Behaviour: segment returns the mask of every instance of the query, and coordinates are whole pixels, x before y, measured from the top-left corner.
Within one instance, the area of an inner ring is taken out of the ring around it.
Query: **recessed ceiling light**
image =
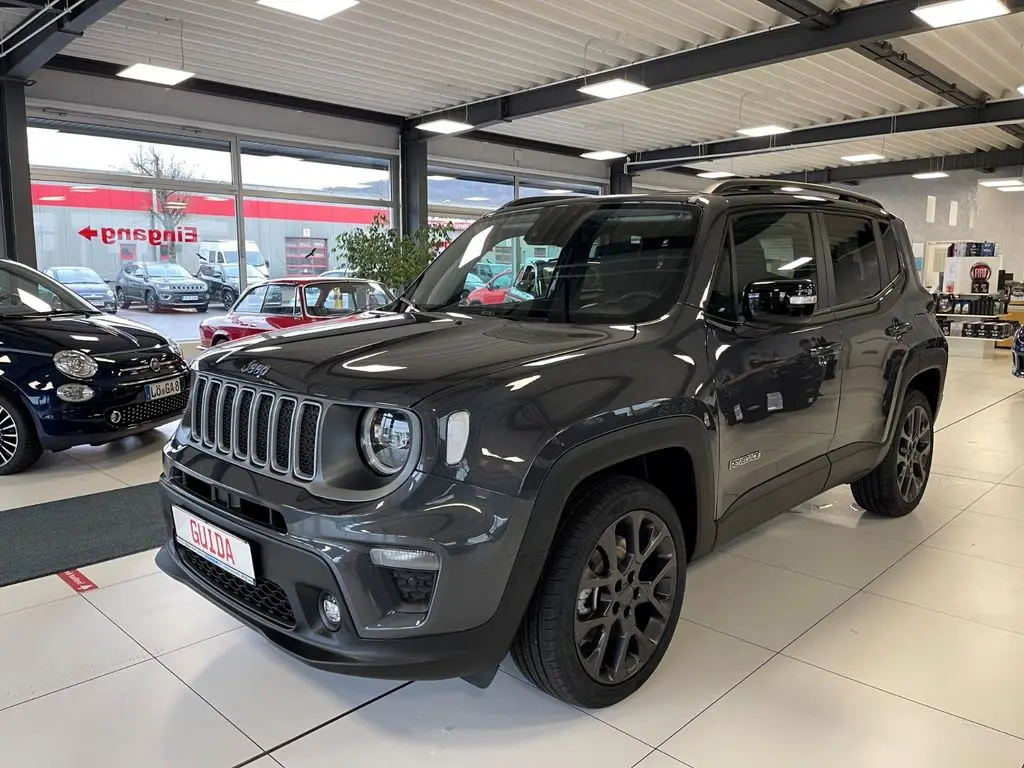
[[[128,67],[118,73],[118,77],[171,86],[176,85],[194,76],[194,73],[181,70],[140,63]]]
[[[39,198],[40,201],[47,202],[58,202],[67,200],[65,196],[44,196]]]
[[[1004,187],[1009,187],[1024,186],[1024,180],[1017,178],[1011,178],[1009,179],[996,179],[984,180],[979,182],[980,186],[997,188]]]
[[[842,157],[842,160],[851,163],[860,163],[880,161],[885,160],[885,156],[875,153],[864,153],[866,154],[851,155]]]
[[[1024,184],[1019,186],[1011,186],[999,187],[997,191],[1004,192],[1024,192]]]
[[[917,16],[931,27],[938,28],[980,20],[1008,14],[1009,10],[1001,0],[948,0],[944,2],[933,3],[913,9],[912,13]]]
[[[696,174],[698,177],[708,179],[722,179],[734,177],[738,174],[726,171],[707,171]]]
[[[626,157],[626,153],[612,150],[600,150],[582,153],[580,157],[587,159],[602,161],[622,158]]]
[[[585,85],[579,88],[579,92],[599,98],[606,99],[611,99],[643,92],[650,89],[646,86],[621,78],[615,78],[599,82]]]
[[[941,171],[934,172],[924,172],[911,175],[914,179],[925,180],[944,178],[948,177],[948,173]]]
[[[805,195],[799,194],[794,196],[795,198],[808,201],[819,202],[825,202],[826,198],[818,196],[810,195]]]
[[[1020,85],[1022,86],[1018,86],[1017,91],[1022,95],[1024,95],[1024,85]]]
[[[419,124],[417,128],[425,131],[442,134],[453,134],[470,130],[474,127],[471,124],[447,119],[439,119]]]
[[[738,129],[736,133],[750,137],[764,137],[782,134],[790,132],[790,129],[774,124],[748,128]]]
[[[428,175],[428,180],[433,181],[450,181],[455,180],[455,177],[444,175]]]
[[[358,4],[358,0],[256,0],[259,5],[272,8],[308,18],[318,21],[322,21],[334,15],[350,8]]]
[[[555,189],[551,190],[541,190],[541,194],[550,195],[557,195],[572,194],[572,190],[562,189]]]
[[[470,197],[463,198],[467,201],[474,202],[485,202],[489,201],[489,198],[480,196],[470,196]]]

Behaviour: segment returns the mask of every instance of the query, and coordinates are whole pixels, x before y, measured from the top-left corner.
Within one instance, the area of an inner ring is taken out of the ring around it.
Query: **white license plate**
[[[100,299],[92,299],[94,300],[90,300],[90,304],[97,307],[101,307],[105,305],[104,301]]]
[[[150,401],[164,398],[182,393],[182,379],[178,378],[145,385],[145,400]]]
[[[215,526],[177,506],[172,505],[176,540],[181,544],[227,572],[241,579],[251,585],[255,585],[255,573],[250,545],[246,541]]]
[[[192,302],[200,300],[198,299],[200,298],[196,295],[184,295],[186,296],[182,296],[182,300],[185,301],[190,301]]]

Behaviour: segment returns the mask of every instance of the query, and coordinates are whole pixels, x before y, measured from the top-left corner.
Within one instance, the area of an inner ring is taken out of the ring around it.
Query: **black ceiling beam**
[[[629,159],[640,162],[639,166],[631,162],[631,173],[643,170],[663,170],[688,163],[758,154],[785,149],[790,149],[911,132],[1007,123],[1024,122],[1024,98],[1004,101],[990,102],[976,110],[952,107],[916,111],[881,117],[834,123],[821,126],[795,130],[789,133],[767,137],[727,139],[703,144],[656,150],[636,154]]]
[[[64,12],[61,6],[57,6],[49,12],[40,11],[29,18],[6,43],[0,54],[0,76],[16,79],[27,79],[71,43],[80,37],[88,27],[122,4],[125,0],[84,0],[70,11]]]
[[[863,43],[926,31],[932,29],[911,12],[920,6],[920,0],[881,0],[876,2],[837,12],[831,15],[837,22],[828,28],[816,29],[799,24],[783,26],[556,83],[432,112],[410,120],[411,125],[435,119],[452,119],[470,123],[478,129],[521,118],[554,112],[600,101],[577,90],[581,86],[619,77],[643,84],[653,90],[695,82],[719,76],[851,47]],[[1011,11],[1024,10],[1024,0],[1004,0]]]
[[[825,29],[836,25],[838,21],[832,13],[826,11],[809,0],[760,0],[762,4],[812,29]]]
[[[47,5],[46,0],[3,0],[0,3],[0,8],[13,8],[11,7],[39,10],[44,9]]]
[[[970,170],[989,172],[1002,168],[1024,166],[1024,148],[1003,150],[983,151],[938,157],[922,158],[836,168],[831,168],[774,175],[770,178],[807,183],[851,183],[869,179],[911,175],[916,173],[942,171],[949,172]]]

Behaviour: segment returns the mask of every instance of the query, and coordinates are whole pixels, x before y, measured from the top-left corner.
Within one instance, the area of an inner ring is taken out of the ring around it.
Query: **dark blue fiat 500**
[[[0,475],[12,474],[30,467],[45,450],[60,451],[79,444],[100,444],[155,428],[180,417],[188,398],[189,372],[178,345],[151,328],[104,313],[61,284],[39,272],[7,260],[0,260]]]

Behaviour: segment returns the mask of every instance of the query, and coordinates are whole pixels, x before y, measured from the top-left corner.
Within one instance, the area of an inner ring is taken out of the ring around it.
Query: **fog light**
[[[320,610],[321,618],[328,629],[334,631],[340,628],[341,624],[341,607],[337,598],[329,593],[325,592],[321,594],[320,603]]]
[[[60,399],[70,403],[78,403],[85,402],[93,398],[95,393],[89,386],[80,384],[65,384],[57,387],[57,395]]]
[[[170,294],[160,294],[160,299],[163,300],[169,300],[172,298]]]
[[[110,414],[109,419],[112,424],[117,425],[121,423],[123,419],[123,416],[121,412],[115,410]]]
[[[428,570],[438,570],[440,565],[438,557],[435,553],[423,550],[391,548],[374,548],[370,550],[371,562],[378,567],[401,569]]]

